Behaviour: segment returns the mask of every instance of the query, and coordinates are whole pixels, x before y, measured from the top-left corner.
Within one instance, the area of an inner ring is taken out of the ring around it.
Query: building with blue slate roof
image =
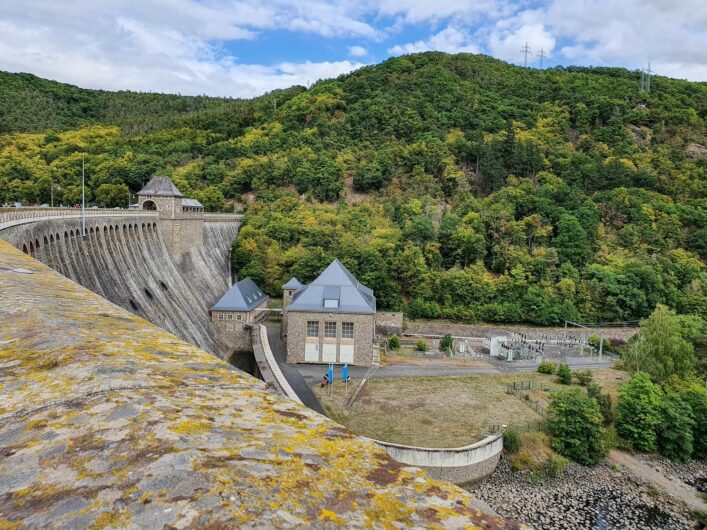
[[[294,277],[283,286],[283,334],[286,340],[288,362],[305,363],[344,363],[360,365],[369,365],[373,362],[376,300],[372,290],[359,282],[339,260],[335,260],[311,283],[305,286]]]
[[[267,319],[269,297],[249,278],[245,278],[232,286],[216,303],[211,309],[211,319],[216,331],[219,353],[226,358],[232,357],[234,353],[252,352],[251,332],[250,327]]]

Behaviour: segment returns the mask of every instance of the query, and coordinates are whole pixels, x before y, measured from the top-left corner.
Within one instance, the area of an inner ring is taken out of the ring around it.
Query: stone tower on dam
[[[203,242],[204,207],[198,200],[186,198],[176,187],[169,177],[163,176],[154,176],[138,194],[138,209],[159,212],[160,229],[165,246],[175,261],[181,261],[182,256],[196,246],[201,246]]]
[[[138,209],[86,209],[84,219],[80,210],[71,208],[0,208],[0,237],[69,278],[118,305],[148,320],[188,342],[218,355],[214,331],[208,311],[230,286],[229,260],[231,243],[237,235],[241,216],[237,214],[220,214],[206,213],[198,201],[184,197],[168,177],[155,177],[140,191]]]

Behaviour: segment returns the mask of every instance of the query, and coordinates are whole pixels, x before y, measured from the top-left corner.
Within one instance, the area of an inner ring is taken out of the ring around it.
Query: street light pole
[[[85,215],[85,155],[82,155],[82,235],[84,238],[86,234],[85,227],[85,220],[86,222]]]

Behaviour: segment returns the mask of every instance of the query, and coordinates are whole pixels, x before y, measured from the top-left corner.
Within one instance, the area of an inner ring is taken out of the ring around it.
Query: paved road
[[[314,394],[309,384],[300,373],[295,365],[287,364],[284,358],[284,351],[283,344],[280,338],[280,324],[275,322],[267,322],[266,325],[269,344],[275,358],[278,363],[283,374],[292,388],[307,407],[320,413],[325,414],[324,410]]]
[[[508,373],[521,372],[533,372],[537,370],[537,365],[513,365],[499,361],[485,367],[470,367],[427,364],[428,365],[406,364],[402,363],[393,365],[382,366],[371,375],[372,379],[399,377],[430,377],[468,375]],[[307,365],[299,364],[297,369],[309,386],[317,383],[321,380],[327,369],[325,365]],[[598,368],[611,368],[611,362],[604,362],[600,364],[596,362],[570,362],[571,369]],[[361,379],[367,371],[368,367],[349,367],[349,374],[352,379]],[[335,377],[340,377],[340,368],[335,366]]]
[[[483,367],[469,367],[428,364],[423,365],[399,363],[394,365],[382,366],[372,374],[372,378],[453,376],[460,375],[493,374],[519,372],[531,372],[537,370],[537,365],[533,363],[522,364],[518,362],[512,364],[486,358],[490,365]],[[327,370],[327,366],[323,364],[319,365],[293,365],[285,363],[283,343],[280,339],[280,324],[276,322],[267,322],[267,327],[269,342],[274,355],[283,373],[295,391],[306,405],[315,410],[324,413],[311,388],[313,385],[319,384]],[[572,369],[597,368],[607,368],[611,367],[612,360],[605,358],[601,364],[596,358],[592,361],[577,358],[568,360]],[[369,371],[367,367],[351,366],[348,373],[352,379],[360,379]],[[340,377],[341,369],[338,365],[335,369],[335,377]]]

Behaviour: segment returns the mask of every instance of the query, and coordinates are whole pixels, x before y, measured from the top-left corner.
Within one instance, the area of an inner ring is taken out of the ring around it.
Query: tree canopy
[[[85,155],[90,202],[123,205],[123,185],[133,194],[154,174],[169,174],[185,195],[197,198],[211,211],[237,205],[248,210],[233,252],[236,273],[250,276],[274,296],[291,274],[306,282],[336,255],[376,292],[380,307],[402,309],[412,316],[557,325],[563,320],[612,321],[644,319],[661,303],[682,315],[707,316],[707,213],[705,166],[707,84],[655,77],[650,94],[638,92],[639,72],[600,68],[554,68],[541,71],[513,66],[482,55],[431,52],[394,58],[308,88],[295,87],[248,100],[85,90],[21,74],[0,73],[0,202],[48,203],[53,188],[55,204],[74,204],[79,191],[81,158]]]

